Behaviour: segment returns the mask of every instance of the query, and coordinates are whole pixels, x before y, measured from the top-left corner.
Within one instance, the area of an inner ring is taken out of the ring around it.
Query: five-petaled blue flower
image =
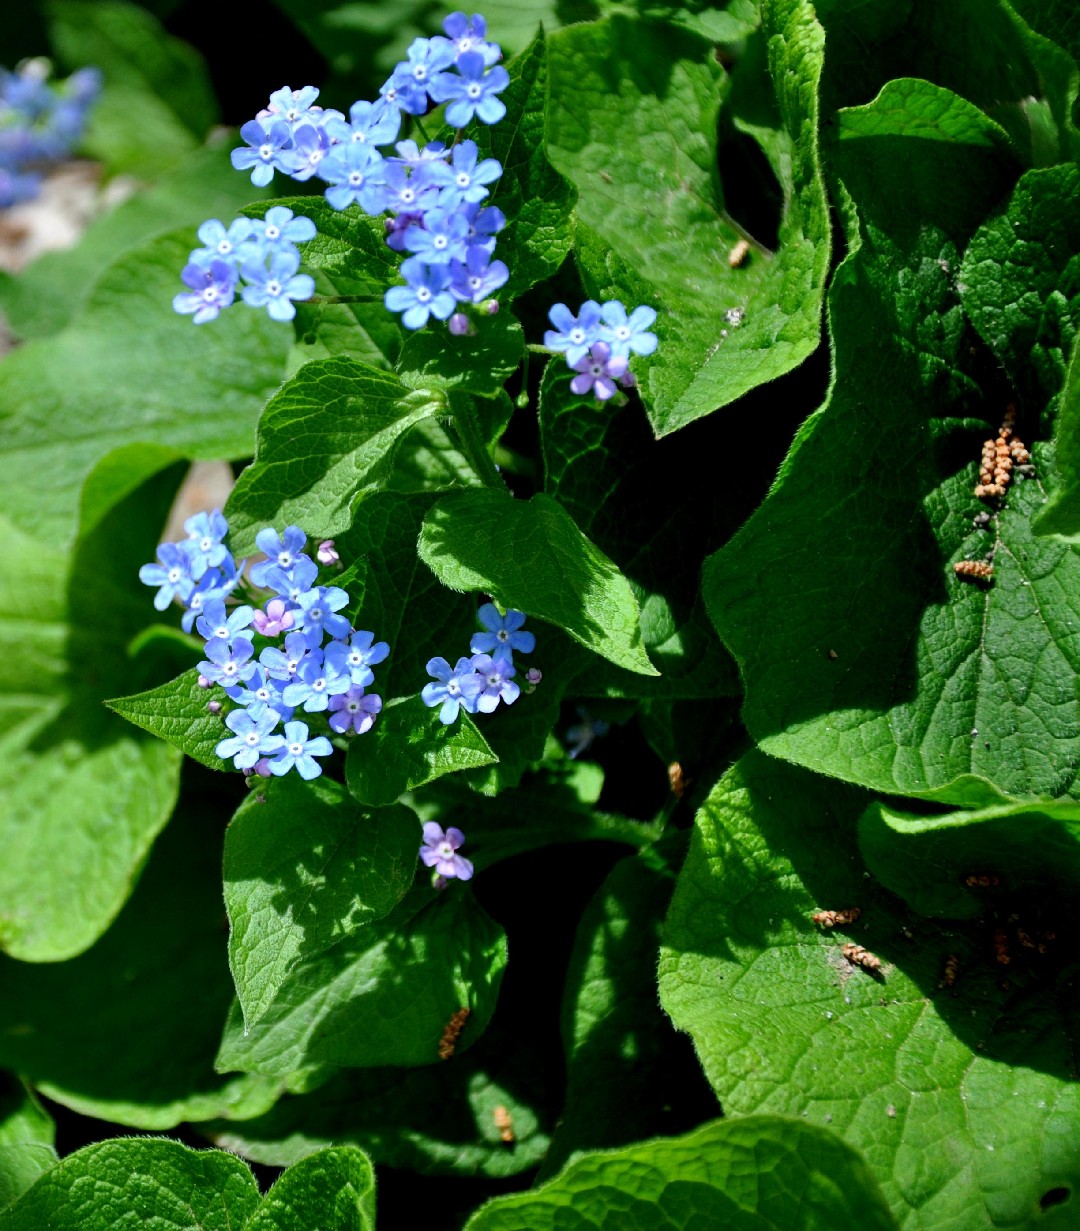
[[[444,658],[435,657],[426,664],[426,672],[437,681],[424,686],[421,695],[425,705],[432,707],[441,705],[439,716],[441,723],[450,724],[456,720],[460,708],[464,707],[468,712],[475,712],[477,698],[483,687],[483,682],[474,669],[470,658],[461,657],[453,669]]]
[[[188,264],[181,273],[181,280],[192,289],[188,292],[178,292],[173,298],[173,308],[177,313],[193,316],[194,324],[201,324],[216,319],[222,309],[229,307],[234,301],[237,282],[237,272],[233,265],[227,261],[215,259],[205,266],[193,261]]]
[[[535,637],[532,632],[521,631],[527,616],[519,610],[509,609],[504,617],[493,603],[486,603],[478,610],[478,618],[486,631],[475,633],[469,646],[472,654],[482,653],[512,658],[512,650],[524,653],[531,653],[535,647]]]
[[[280,536],[271,528],[262,529],[256,536],[256,546],[268,558],[251,566],[250,577],[253,584],[262,587],[268,585],[267,575],[270,570],[279,567],[287,572],[292,569],[300,558],[307,540],[306,534],[298,526],[288,526]],[[317,573],[316,569],[312,574],[312,580]]]
[[[657,336],[648,329],[656,320],[656,310],[647,306],[639,306],[628,316],[624,305],[618,300],[605,302],[601,307],[602,331],[602,340],[609,344],[612,358],[628,358],[631,352],[641,355],[651,355],[657,348]]]
[[[238,769],[249,769],[263,756],[276,752],[284,746],[286,741],[282,736],[271,734],[281,719],[279,714],[269,707],[260,707],[257,712],[241,709],[234,710],[226,716],[225,723],[235,735],[219,742],[215,750],[217,756],[223,759],[233,758],[234,767]]]
[[[286,169],[281,156],[293,146],[292,132],[287,122],[270,120],[265,123],[255,120],[245,123],[240,130],[241,137],[248,143],[247,147],[237,147],[231,151],[232,166],[238,170],[251,169],[251,182],[260,187],[269,184],[275,168]]]
[[[270,772],[279,777],[295,767],[302,778],[309,780],[319,776],[323,768],[312,758],[328,756],[334,751],[330,742],[325,736],[310,737],[307,723],[292,720],[284,725],[285,741],[269,764]]]
[[[446,122],[453,127],[462,128],[475,116],[487,124],[497,123],[506,113],[505,104],[495,96],[509,86],[509,73],[499,64],[488,70],[484,55],[480,51],[470,50],[458,56],[455,67],[457,71],[440,72],[434,76],[429,87],[430,94],[435,101],[449,103],[445,113]]]
[[[192,574],[192,559],[180,544],[164,543],[159,546],[157,552],[159,563],[145,565],[140,568],[139,578],[144,584],[161,587],[153,599],[156,610],[163,611],[178,595],[183,602],[191,594],[195,584]]]
[[[591,346],[601,338],[601,307],[596,301],[588,300],[581,307],[579,316],[575,318],[566,305],[561,303],[555,304],[549,311],[549,318],[556,329],[545,331],[544,345],[550,349],[565,352],[568,365],[573,366],[588,353]]]
[[[443,321],[454,312],[455,300],[449,289],[450,272],[447,266],[426,264],[417,257],[410,257],[402,263],[401,271],[409,283],[406,287],[394,286],[385,291],[384,302],[389,311],[402,313],[402,322],[406,328],[414,330],[425,326],[431,314]]]
[[[295,308],[292,300],[307,300],[314,294],[314,279],[308,274],[296,274],[300,261],[299,254],[291,251],[270,252],[268,267],[255,260],[245,262],[241,271],[248,284],[242,291],[243,302],[255,307],[265,306],[271,319],[287,322],[295,317]]]

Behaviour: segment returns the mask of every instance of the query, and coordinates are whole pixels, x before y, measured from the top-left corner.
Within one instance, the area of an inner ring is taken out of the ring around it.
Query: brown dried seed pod
[[[861,907],[852,907],[841,911],[827,910],[816,912],[811,915],[812,921],[827,929],[855,922],[861,916]]]
[[[438,1055],[440,1060],[446,1060],[452,1057],[456,1049],[457,1043],[471,1013],[471,1009],[466,1006],[457,1010],[452,1016],[444,1029],[438,1045]]]
[[[750,245],[748,241],[744,239],[740,239],[732,248],[728,255],[728,263],[731,268],[737,268],[742,265],[750,251]]]
[[[841,953],[851,963],[869,971],[879,971],[882,963],[877,956],[860,945],[847,943],[842,946]]]
[[[993,566],[986,561],[965,560],[954,563],[954,571],[958,576],[981,579],[990,579],[993,575]]]
[[[507,1144],[513,1144],[516,1139],[513,1128],[512,1118],[506,1107],[502,1105],[497,1105],[493,1112],[493,1121],[499,1132],[501,1141]]]
[[[942,978],[939,982],[939,988],[951,987],[956,981],[959,965],[959,958],[954,954],[949,954],[946,960]]]

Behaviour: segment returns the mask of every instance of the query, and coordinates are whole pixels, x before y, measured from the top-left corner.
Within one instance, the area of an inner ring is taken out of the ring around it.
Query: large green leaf
[[[916,816],[879,803],[872,804],[859,821],[860,851],[874,875],[921,914],[949,918],[974,918],[987,909],[1039,886],[1039,893],[1054,898],[1072,894],[1080,884],[1080,803],[1065,800],[1040,804],[1010,804],[937,816]]]
[[[716,169],[717,116],[727,88],[709,41],[675,27],[618,17],[561,31],[549,39],[548,154],[553,166],[578,189],[578,222],[596,238],[576,251],[588,285],[601,298],[619,297],[631,308],[643,301],[656,309],[659,347],[653,359],[639,362],[643,397],[658,436],[666,434],[794,368],[818,346],[822,297],[830,246],[825,194],[817,152],[817,95],[824,36],[806,0],[767,0],[761,13],[778,114],[774,139],[785,202],[776,254],[757,246],[738,268],[730,267],[727,256],[743,234],[726,213]],[[725,313],[741,313],[740,324],[725,324]]]
[[[61,547],[73,536],[80,486],[96,461],[109,450],[138,441],[167,445],[193,458],[241,457],[250,453],[256,417],[280,379],[291,331],[241,304],[202,328],[174,312],[170,304],[194,237],[188,231],[159,238],[130,252],[109,267],[74,320],[54,337],[30,343],[8,355],[0,369],[0,453],[7,477],[0,498],[0,512],[40,539]]]
[[[69,1156],[39,1180],[17,1203],[0,1213],[0,1230],[8,1231],[112,1231],[140,1226],[194,1228],[200,1231],[238,1231],[259,1206],[259,1188],[248,1166],[236,1157],[219,1151],[197,1151],[167,1139],[119,1139],[90,1145]]]
[[[729,1116],[768,1111],[830,1125],[863,1153],[904,1229],[1069,1226],[1074,1212],[1045,1195],[1080,1182],[1080,1150],[1069,1127],[1080,1112],[1074,1057],[1080,1010],[1068,952],[1014,959],[1006,983],[994,956],[992,919],[947,929],[914,915],[870,877],[856,851],[856,821],[868,799],[862,791],[754,753],[741,760],[718,784],[698,813],[689,856],[679,879],[663,934],[660,967],[661,1000],[677,1026],[690,1032],[708,1077]],[[831,930],[814,926],[813,912],[862,908],[857,922]],[[880,971],[867,971],[842,956],[842,942],[857,943],[881,960]],[[945,986],[950,955],[960,961],[955,986]],[[1076,901],[1045,906],[1067,918]]]
[[[516,608],[561,627],[583,645],[617,665],[645,675],[657,675],[642,646],[637,603],[624,576],[578,529],[557,502],[541,494],[525,502],[491,489],[475,489],[443,496],[426,516],[419,544],[420,557],[450,589],[489,593],[507,608]]]
[[[110,709],[187,755],[212,769],[229,770],[232,764],[215,755],[217,744],[232,734],[224,727],[222,717],[213,715],[206,709],[214,693],[200,687],[198,671],[193,667],[167,683],[135,695],[111,699],[106,702]]]
[[[0,744],[4,751],[0,787],[5,804],[0,817],[0,948],[22,960],[57,961],[83,951],[103,932],[124,903],[156,833],[163,827],[176,801],[180,757],[174,750],[140,733],[102,708],[105,696],[145,681],[139,663],[128,656],[128,642],[150,619],[149,593],[137,583],[138,565],[150,559],[179,474],[175,468],[145,481],[163,465],[162,452],[150,449],[144,470],[129,456],[138,484],[103,514],[94,475],[88,484],[87,510],[95,509],[96,522],[70,556],[6,523],[7,565],[0,576],[0,621],[6,644],[25,646],[24,652],[9,656],[0,677]],[[104,485],[115,496],[112,475]]]
[[[300,525],[314,541],[344,531],[350,524],[352,503],[359,493],[376,485],[392,468],[394,447],[407,430],[423,419],[447,411],[446,394],[439,390],[410,389],[391,373],[342,356],[308,363],[272,398],[260,420],[255,460],[240,476],[226,509],[234,553],[253,551],[255,535],[265,526]]]
[[[336,1231],[375,1231],[375,1177],[369,1160],[360,1149],[346,1145],[321,1150],[290,1167],[275,1183],[243,1226],[245,1231],[313,1231],[316,1227]]]
[[[449,773],[490,765],[497,759],[473,720],[463,713],[454,724],[442,724],[435,710],[425,706],[420,697],[416,696],[385,706],[374,727],[364,737],[352,739],[346,764],[346,776],[350,792],[358,801],[376,807],[391,804],[406,792]]]
[[[247,1026],[263,1018],[295,967],[322,954],[363,926],[386,915],[410,888],[415,875],[420,826],[416,815],[402,806],[373,810],[357,807],[339,784],[325,778],[307,782],[292,775],[268,784],[258,798],[249,797],[235,815],[227,832],[224,857],[225,900],[231,927],[229,945],[230,964]]]
[[[747,690],[744,720],[761,747],[798,763],[891,792],[934,795],[959,803],[1070,792],[1080,751],[1080,705],[1070,684],[1080,647],[1072,628],[1080,595],[1080,562],[1071,548],[1032,537],[1030,522],[1044,501],[1039,482],[1014,482],[1000,508],[988,510],[974,495],[981,441],[1000,424],[1007,399],[971,349],[953,278],[960,250],[999,197],[1009,172],[994,125],[973,129],[971,108],[953,105],[929,83],[896,82],[868,107],[842,113],[838,165],[861,213],[860,248],[836,274],[830,308],[837,376],[827,405],[802,429],[767,501],[735,538],[705,565],[704,592],[711,616],[741,667]],[[992,585],[973,584],[954,574],[953,563],[995,550]],[[1050,446],[1032,444],[1038,473],[1045,476]],[[940,140],[925,137],[926,115],[941,116]],[[1032,446],[1030,417],[1023,416],[1018,428]],[[986,529],[973,520],[985,511],[992,515]]]
[[[0,1210],[9,1205],[26,1191],[39,1177],[57,1163],[55,1124],[26,1085],[6,1073],[0,1076]]]
[[[219,1071],[239,1070],[288,1079],[300,1085],[325,1078],[331,1068],[429,1064],[438,1061],[440,1041],[453,1016],[463,1007],[472,1010],[459,1046],[463,1049],[482,1033],[492,1013],[506,959],[505,934],[474,901],[467,886],[455,885],[441,895],[422,882],[388,916],[345,935],[331,947],[296,964],[259,1022],[245,1032],[238,1004],[230,1016],[217,1060]]]
[[[777,1116],[761,1116],[728,1122],[714,1121],[682,1137],[657,1139],[617,1151],[589,1155],[570,1165],[559,1177],[532,1191],[495,1199],[470,1218],[466,1231],[578,1231],[617,1231],[631,1227],[680,1231],[721,1226],[732,1231],[831,1231],[842,1228],[888,1231],[896,1227],[864,1160],[828,1131]]]
[[[209,800],[184,807],[159,840],[133,896],[108,931],[86,953],[65,962],[34,965],[0,958],[0,1062],[22,1073],[51,1098],[87,1115],[146,1129],[167,1129],[185,1120],[262,1113],[278,1092],[272,1083],[246,1078],[221,1079],[213,1070],[214,1055],[233,992],[228,970],[224,913],[221,901],[220,839],[208,839]]]

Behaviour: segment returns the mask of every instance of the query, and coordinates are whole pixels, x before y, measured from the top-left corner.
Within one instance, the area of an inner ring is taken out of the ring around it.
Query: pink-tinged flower
[[[364,688],[359,685],[353,685],[346,692],[333,696],[329,702],[329,710],[332,711],[329,721],[330,727],[339,734],[345,734],[352,728],[356,734],[363,734],[370,730],[383,704],[381,697],[376,694],[365,695]]]
[[[277,637],[283,632],[293,628],[295,621],[293,612],[287,609],[285,601],[280,598],[270,599],[263,610],[255,611],[252,620],[253,625],[259,633],[267,637]]]
[[[607,342],[597,342],[592,345],[588,353],[572,365],[579,374],[571,380],[571,390],[579,395],[591,392],[601,401],[610,399],[617,391],[616,381],[625,375],[629,361],[627,356],[613,356]]]
[[[338,563],[340,558],[335,546],[335,541],[332,539],[327,539],[319,544],[316,553],[316,557],[322,565],[327,566]]]
[[[429,822],[423,825],[424,841],[419,853],[420,859],[428,867],[433,867],[440,876],[465,880],[471,879],[474,869],[471,862],[455,852],[465,843],[465,837],[461,830],[451,826],[445,831],[435,822]]]

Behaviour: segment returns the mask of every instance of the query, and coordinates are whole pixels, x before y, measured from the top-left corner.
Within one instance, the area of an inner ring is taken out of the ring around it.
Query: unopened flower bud
[[[440,892],[444,891],[448,887],[449,881],[445,877],[440,874],[436,873],[432,877],[432,886],[435,891]]]
[[[263,778],[267,778],[271,776],[270,763],[267,758],[260,758],[251,769],[253,773]]]
[[[197,682],[199,687],[203,689],[207,689],[211,687],[211,682],[208,678],[201,674],[200,674]]]
[[[469,331],[469,318],[463,313],[453,313],[448,320],[448,329],[451,334],[455,336],[465,336]]]
[[[209,713],[213,715],[217,715],[221,713],[222,706],[220,702],[216,700],[208,701],[206,708]]]
[[[540,683],[542,679],[542,673],[539,669],[534,667],[535,668],[529,668],[526,674],[527,681],[534,686]]]
[[[498,314],[500,307],[499,301],[495,299],[490,299],[483,305],[483,309],[490,317]]]
[[[335,541],[332,539],[327,539],[320,543],[317,549],[316,554],[318,561],[325,566],[328,566],[339,562],[339,554],[335,548]]]

